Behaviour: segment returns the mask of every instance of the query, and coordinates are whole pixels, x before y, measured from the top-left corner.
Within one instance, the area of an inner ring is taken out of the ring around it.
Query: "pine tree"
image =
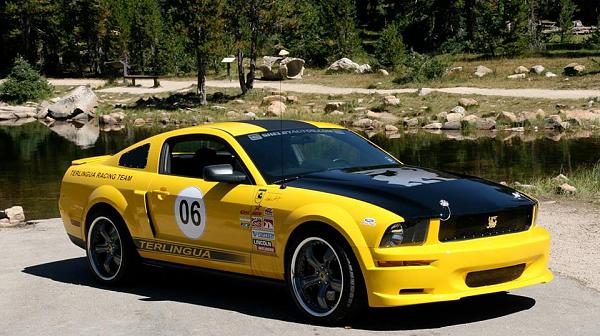
[[[573,16],[578,7],[574,4],[572,0],[560,0],[560,8],[561,8],[559,16],[558,24],[561,29],[561,33],[560,35],[561,39],[561,43],[565,42],[566,38],[570,37],[572,35],[573,21]]]

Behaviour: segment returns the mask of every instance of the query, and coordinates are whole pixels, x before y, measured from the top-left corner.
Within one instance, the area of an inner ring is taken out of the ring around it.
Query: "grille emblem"
[[[497,225],[497,217],[499,216],[492,216],[488,217],[488,224],[486,228],[488,229],[492,229],[496,227]]]

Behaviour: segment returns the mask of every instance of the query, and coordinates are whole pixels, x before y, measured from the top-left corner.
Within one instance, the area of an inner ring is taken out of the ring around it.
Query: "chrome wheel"
[[[88,234],[87,245],[89,262],[96,275],[103,280],[109,281],[114,279],[121,269],[123,254],[123,249],[122,240],[118,230],[113,221],[106,217],[101,216],[94,219],[90,227]]]
[[[309,237],[298,244],[295,250],[291,261],[290,278],[294,294],[297,300],[304,310],[311,315],[317,317],[323,317],[329,315],[336,309],[340,302],[344,287],[342,266],[338,256],[334,249],[329,243],[322,239],[317,237]]]

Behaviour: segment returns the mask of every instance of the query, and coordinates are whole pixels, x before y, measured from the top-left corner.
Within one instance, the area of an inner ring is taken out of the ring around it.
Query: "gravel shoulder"
[[[69,242],[58,218],[19,228],[0,230],[0,244],[3,248],[3,256],[0,260],[0,334],[13,335],[186,335],[190,334],[213,335],[359,335],[374,334],[429,335],[492,335],[504,336],[508,334],[531,335],[597,335],[597,318],[600,314],[600,293],[562,275],[562,269],[551,283],[513,291],[509,293],[474,297],[452,302],[386,309],[368,309],[345,328],[314,326],[300,321],[283,286],[244,280],[202,272],[184,272],[173,270],[145,269],[135,284],[119,287],[103,287],[94,280],[88,270],[83,251]],[[574,212],[568,204],[558,204],[543,208],[543,223],[561,240],[570,241],[572,236],[586,237],[575,229],[562,232],[556,227],[568,225],[585,229],[592,221],[569,220],[597,213],[578,210]],[[563,250],[553,245],[554,267],[565,267],[559,260]],[[560,221],[548,221],[545,216],[564,216]],[[586,265],[575,260],[574,265]]]
[[[422,94],[434,92],[438,92],[461,95],[473,95],[529,98],[552,99],[575,99],[594,98],[600,96],[600,90],[564,90],[542,89],[514,89],[492,88],[461,87],[443,88],[399,89],[375,89],[353,88],[333,87],[315,84],[306,84],[293,81],[279,82],[257,80],[255,84],[255,88],[265,88],[293,92],[321,94],[335,94],[340,95],[357,93],[362,94],[402,94],[419,92]],[[150,94],[177,91],[188,89],[196,82],[189,80],[161,80],[159,88],[152,88],[152,80],[137,80],[141,86],[135,87],[118,87],[100,88],[97,92],[109,93]],[[91,85],[93,87],[101,87],[106,83],[102,80],[96,79],[49,79],[50,83],[57,86]],[[236,88],[240,86],[237,81],[219,80],[207,80],[207,86],[217,88]]]

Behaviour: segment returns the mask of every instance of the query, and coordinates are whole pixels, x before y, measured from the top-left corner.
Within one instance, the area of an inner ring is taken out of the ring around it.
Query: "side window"
[[[131,168],[137,168],[142,169],[146,167],[147,163],[148,155],[150,147],[150,144],[145,144],[127,152],[121,155],[119,162],[119,166]]]
[[[203,178],[203,171],[205,166],[224,164],[231,164],[234,170],[248,173],[236,154],[224,140],[211,136],[181,136],[167,140],[163,148],[161,156],[161,168],[160,173],[164,174],[188,177]]]

